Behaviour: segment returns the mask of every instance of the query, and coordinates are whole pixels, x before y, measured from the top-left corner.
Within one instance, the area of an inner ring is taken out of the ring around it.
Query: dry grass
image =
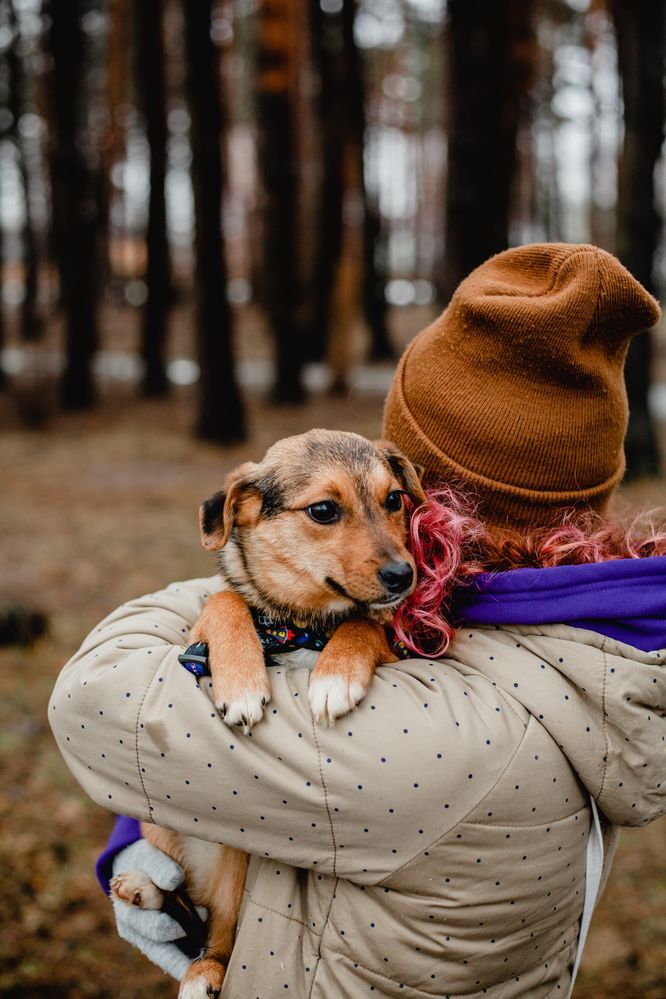
[[[111,825],[111,818],[88,802],[69,775],[53,743],[46,720],[46,703],[58,670],[90,628],[119,602],[162,586],[173,579],[206,574],[214,568],[197,543],[196,509],[200,500],[218,488],[223,472],[245,457],[257,457],[274,438],[319,424],[377,434],[380,423],[380,399],[353,393],[344,400],[315,400],[302,410],[270,410],[255,402],[252,411],[253,445],[224,452],[192,441],[189,432],[190,395],[182,389],[170,402],[149,404],[109,397],[95,416],[61,418],[45,432],[6,431],[0,439],[3,472],[0,601],[18,600],[44,608],[51,617],[51,632],[33,648],[0,649],[0,897],[0,995],[25,999],[35,996],[135,999],[155,993],[175,995],[174,985],[116,937],[109,905],[98,890],[92,871],[94,858]],[[630,999],[662,999],[666,994],[666,823],[663,819],[644,831],[625,833],[610,885],[596,917],[576,996],[589,999],[615,994]],[[641,488],[641,500],[657,499],[658,483]]]

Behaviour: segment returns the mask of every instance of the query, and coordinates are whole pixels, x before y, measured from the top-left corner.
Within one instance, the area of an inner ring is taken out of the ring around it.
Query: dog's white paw
[[[248,733],[253,725],[261,720],[266,705],[270,699],[270,691],[266,689],[257,691],[248,691],[232,698],[222,697],[216,700],[216,706],[222,718],[226,724],[232,727],[241,727],[244,734]]]
[[[219,996],[224,979],[225,971],[224,966],[217,960],[205,957],[192,963],[181,983],[177,999],[215,999]]]
[[[111,891],[114,896],[126,903],[145,909],[160,910],[163,902],[163,894],[146,873],[140,870],[130,870],[113,877],[110,882]]]
[[[335,720],[349,712],[362,700],[366,693],[366,688],[357,681],[345,679],[339,675],[323,676],[317,676],[315,672],[310,679],[309,690],[309,700],[311,709],[316,722],[324,726],[330,726],[334,724]]]

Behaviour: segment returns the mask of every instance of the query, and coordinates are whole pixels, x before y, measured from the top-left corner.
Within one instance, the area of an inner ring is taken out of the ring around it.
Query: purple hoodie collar
[[[498,573],[484,573],[474,578],[468,587],[461,588],[456,595],[456,612],[463,624],[519,625],[561,623],[597,632],[644,651],[653,651],[666,648],[666,555],[643,559],[625,559],[589,564],[538,569],[527,568]]]
[[[127,816],[117,816],[114,827],[105,848],[96,861],[96,874],[102,888],[107,896],[110,892],[110,881],[112,874],[112,863],[115,855],[127,846],[141,838],[140,825],[138,821]]]

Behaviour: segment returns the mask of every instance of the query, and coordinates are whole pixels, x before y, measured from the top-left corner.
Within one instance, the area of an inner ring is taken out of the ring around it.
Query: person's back
[[[666,545],[609,554],[586,532],[586,514],[604,524],[609,500],[624,471],[623,439],[628,415],[621,370],[629,339],[658,320],[658,306],[617,260],[595,247],[546,244],[509,250],[487,262],[462,283],[446,312],[407,347],[385,406],[384,433],[424,468],[431,483],[448,480],[472,495],[485,530],[467,537],[472,560],[458,605],[452,607],[425,534],[416,540],[424,582],[407,616],[440,634],[452,612],[459,629],[444,658],[417,658],[379,669],[363,703],[329,730],[314,725],[307,698],[308,672],[274,669],[270,710],[248,738],[227,728],[216,714],[206,688],[177,664],[183,641],[211,590],[211,581],[189,581],[120,608],[92,633],[57,681],[48,715],[73,776],[98,803],[128,815],[252,853],[236,942],[221,994],[241,999],[284,993],[328,999],[333,996],[542,997],[568,995],[597,886],[590,874],[603,852],[595,837],[597,808],[602,814],[606,874],[614,847],[614,825],[642,825],[666,811],[666,671]],[[142,912],[115,908],[120,932],[178,978],[189,962],[168,943],[177,934],[141,923]],[[512,568],[516,550],[537,567],[557,564],[537,556],[532,531],[553,528],[542,552],[593,564],[476,574],[482,567]],[[115,841],[102,866],[120,862],[135,832]]]
[[[430,668],[416,661],[384,673],[380,682],[397,682],[406,703],[424,698],[416,728],[404,733],[400,717],[388,718],[366,703],[353,723],[354,738],[374,765],[361,771],[372,804],[331,821],[332,850],[341,877],[302,872],[256,856],[250,871],[248,894],[229,971],[229,995],[267,995],[280,984],[300,996],[359,996],[372,989],[379,996],[511,995],[537,997],[567,993],[585,893],[586,850],[590,828],[589,792],[600,793],[600,805],[624,824],[640,824],[652,818],[659,806],[651,793],[660,779],[650,753],[652,738],[666,735],[666,722],[653,710],[666,696],[663,654],[643,654],[590,634],[582,645],[580,632],[564,627],[502,631],[479,629],[460,637],[446,661]],[[355,845],[382,812],[396,819],[395,846],[362,852]],[[642,747],[634,738],[630,763],[621,756],[624,732],[643,731]],[[590,779],[589,791],[581,782],[565,750],[570,750]],[[614,720],[611,740],[604,734],[603,707]],[[418,749],[404,755],[402,740],[418,740]],[[509,676],[519,685],[513,697],[501,679]],[[606,850],[609,862],[615,837],[609,827]],[[549,718],[540,721],[530,712],[539,706]],[[625,707],[629,690],[639,710]],[[579,688],[581,674],[586,677],[587,695]],[[659,731],[648,735],[648,716]],[[407,711],[410,725],[419,711]]]
[[[666,741],[664,652],[643,652],[601,634],[565,625],[462,628],[445,660],[414,660],[380,669],[366,700],[333,730],[314,727],[307,703],[308,670],[274,670],[270,713],[249,739],[228,733],[191,675],[169,662],[176,653],[167,638],[195,618],[214,580],[184,583],[115,611],[62,673],[51,700],[51,722],[69,766],[94,800],[176,829],[252,850],[251,861],[235,947],[224,983],[227,995],[268,995],[279,986],[298,996],[417,994],[542,996],[567,993],[584,899],[591,794],[610,822],[639,826],[664,810],[663,759],[653,749]],[[103,703],[105,737],[86,723]],[[178,728],[163,723],[165,704],[178,711]],[[666,595],[666,558],[659,558],[661,591]],[[610,862],[614,837],[607,826],[606,857]],[[614,562],[595,567],[612,576]],[[116,737],[118,732],[136,732],[136,740]],[[156,635],[146,648],[148,625]]]

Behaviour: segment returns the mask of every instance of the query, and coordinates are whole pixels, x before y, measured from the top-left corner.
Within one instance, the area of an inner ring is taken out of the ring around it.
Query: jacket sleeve
[[[247,736],[224,725],[212,704],[209,678],[198,680],[178,664],[177,656],[187,644],[187,634],[215,585],[214,580],[193,580],[123,605],[98,626],[62,671],[49,702],[49,720],[63,756],[74,777],[98,804],[132,817],[291,864],[374,884],[413,859],[448,831],[476,805],[503,772],[524,733],[525,724],[484,677],[457,669],[455,661],[411,660],[379,669],[362,705],[327,730],[315,725],[309,708],[307,668],[270,668],[272,696],[264,717]]]

